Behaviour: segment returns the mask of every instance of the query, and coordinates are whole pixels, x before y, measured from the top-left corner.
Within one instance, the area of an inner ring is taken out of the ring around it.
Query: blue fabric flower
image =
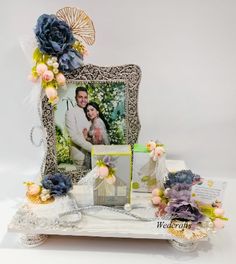
[[[36,37],[40,51],[47,54],[56,56],[62,54],[71,47],[75,40],[75,39],[67,23],[58,19],[55,15],[51,15],[43,14],[38,18],[36,27],[35,31]]]
[[[42,181],[42,184],[43,188],[48,189],[50,190],[50,194],[53,196],[61,196],[66,194],[72,187],[72,183],[71,178],[60,173],[55,173],[57,174],[49,175],[45,176]]]
[[[200,176],[195,174],[190,170],[183,170],[173,173],[169,173],[167,179],[164,184],[165,188],[171,188],[177,184],[179,183],[184,184],[192,185],[199,182],[201,180]]]
[[[68,51],[63,54],[59,57],[59,68],[62,72],[66,72],[71,71],[78,68],[83,65],[83,59],[82,55],[78,52],[72,49],[69,49]]]

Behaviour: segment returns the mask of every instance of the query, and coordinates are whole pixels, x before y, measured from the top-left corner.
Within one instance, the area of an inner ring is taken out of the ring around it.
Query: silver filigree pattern
[[[21,234],[20,238],[20,242],[23,246],[28,248],[40,246],[41,245],[47,240],[48,236],[49,235],[39,234]]]
[[[169,242],[172,246],[173,247],[178,250],[182,252],[190,252],[195,251],[199,243],[198,241],[181,241],[174,239],[170,240],[168,240]]]
[[[137,107],[138,99],[138,93],[139,85],[141,78],[141,72],[140,68],[136,65],[131,64],[129,65],[110,67],[101,67],[89,64],[84,66],[79,69],[65,75],[68,81],[82,81],[86,82],[91,81],[122,81],[126,84],[127,108],[127,127],[125,132],[126,136],[126,143],[132,145],[136,143],[138,138],[139,132],[141,127],[139,119]],[[45,141],[46,147],[46,154],[44,162],[44,171],[42,177],[47,174],[54,173],[58,171],[56,151],[55,120],[54,122],[54,111],[53,107],[49,104],[46,95],[42,100],[42,122],[44,127],[46,131],[46,137]],[[82,168],[81,169],[64,173],[71,177],[74,183],[78,182],[79,179],[85,175],[89,171]]]

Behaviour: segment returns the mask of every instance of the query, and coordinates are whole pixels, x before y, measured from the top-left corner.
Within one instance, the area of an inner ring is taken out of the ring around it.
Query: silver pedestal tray
[[[19,208],[9,225],[9,231],[23,234],[20,239],[21,243],[27,247],[31,247],[38,246],[45,242],[49,235],[75,236],[125,238],[142,239],[158,239],[168,240],[173,247],[184,252],[195,250],[198,242],[186,241],[178,240],[165,229],[161,228],[157,228],[157,219],[153,218],[154,214],[154,210],[150,202],[151,194],[143,193],[133,193],[133,200],[137,206],[137,208],[133,205],[133,210],[127,210],[101,206],[94,207],[92,206],[87,206],[79,208],[73,199],[71,199],[68,195],[66,205],[63,206],[65,212],[60,212],[57,217],[50,217],[50,214],[53,215],[55,211],[48,205],[48,213],[43,204],[42,207],[42,212],[38,212],[35,208],[28,204],[24,204],[21,208]],[[142,203],[147,200],[146,204]]]

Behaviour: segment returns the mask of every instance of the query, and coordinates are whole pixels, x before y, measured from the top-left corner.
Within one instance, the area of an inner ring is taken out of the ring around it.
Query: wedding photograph
[[[127,125],[126,118],[126,87],[124,82],[92,81],[90,82],[78,82],[68,83],[67,89],[63,91],[60,97],[55,114],[56,144],[57,162],[59,169],[66,171],[84,169],[91,169],[91,151],[93,145],[121,145],[126,143],[126,129]]]

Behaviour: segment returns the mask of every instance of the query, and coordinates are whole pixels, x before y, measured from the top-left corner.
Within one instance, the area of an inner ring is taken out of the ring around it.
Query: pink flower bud
[[[224,210],[221,208],[216,208],[214,211],[215,215],[220,216],[224,215]]]
[[[217,229],[222,229],[224,226],[224,221],[222,219],[216,218],[213,223],[214,223],[214,227]]]
[[[33,185],[29,185],[28,188],[28,194],[31,195],[38,195],[39,194],[41,189],[40,190],[40,186],[36,184],[31,184]]]
[[[156,196],[152,198],[152,202],[155,206],[156,205],[160,204],[161,200],[162,199],[158,196]]]
[[[33,82],[36,83],[38,79],[39,78],[33,75],[34,74],[29,74],[28,79]]]
[[[54,75],[52,71],[48,70],[47,70],[43,73],[42,78],[43,80],[47,82],[49,82],[53,80],[54,79]]]
[[[153,188],[152,195],[153,197],[158,196],[160,196],[162,191],[160,190],[162,189],[156,188],[154,190]]]
[[[59,85],[63,85],[61,86],[65,85],[66,81],[66,80],[65,76],[61,73],[60,73],[56,75],[56,80],[58,84]]]
[[[36,69],[37,74],[40,76],[42,76],[42,74],[46,71],[47,71],[48,68],[47,68],[46,64],[42,63],[38,63],[40,64],[37,64]]]
[[[163,147],[156,147],[155,152],[155,157],[160,158],[164,155],[165,151]]]
[[[98,169],[98,175],[102,180],[105,176],[106,178],[109,174],[109,170],[107,166],[100,166]]]

